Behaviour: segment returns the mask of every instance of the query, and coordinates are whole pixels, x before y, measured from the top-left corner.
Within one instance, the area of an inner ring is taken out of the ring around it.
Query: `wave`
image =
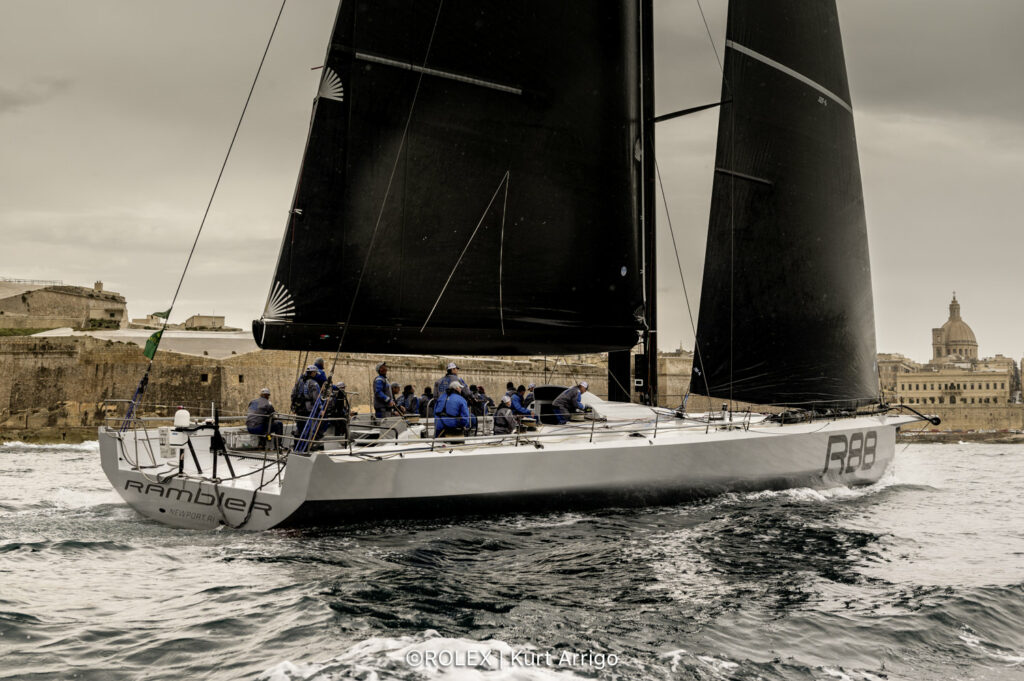
[[[969,648],[1006,666],[1013,667],[1024,665],[1024,654],[1010,650],[994,644],[982,641],[975,633],[965,626],[957,637]]]
[[[64,540],[60,541],[12,542],[0,545],[0,554],[11,553],[24,553],[53,552],[61,554],[71,554],[83,552],[105,552],[114,551],[119,552],[135,550],[132,546],[112,541],[91,541]]]
[[[0,443],[0,454],[28,451],[46,451],[69,452],[99,453],[99,444],[98,440],[89,440],[81,443],[71,444],[45,444],[29,443],[18,441],[8,441]]]

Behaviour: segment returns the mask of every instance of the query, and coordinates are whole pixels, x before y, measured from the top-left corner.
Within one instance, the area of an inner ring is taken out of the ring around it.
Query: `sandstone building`
[[[102,282],[97,281],[92,288],[66,286],[59,282],[7,279],[0,279],[0,328],[19,329],[49,329],[61,327],[70,327],[78,329],[121,328],[127,325],[126,299],[118,293],[104,290]]]
[[[942,418],[942,430],[1016,430],[1024,427],[1024,405],[1020,405],[1020,373],[1014,360],[1000,355],[979,359],[978,343],[974,332],[962,318],[960,305],[954,295],[949,307],[949,318],[941,327],[932,329],[932,359],[922,366],[900,355],[879,355],[879,369],[883,393],[894,402],[900,402]]]

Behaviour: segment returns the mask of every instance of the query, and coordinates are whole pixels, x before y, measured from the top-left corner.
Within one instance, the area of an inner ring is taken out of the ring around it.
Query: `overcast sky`
[[[168,307],[280,2],[273,0],[0,0],[0,276],[51,279],[88,286],[95,278],[127,296],[132,317]],[[930,359],[930,329],[945,321],[950,294],[955,289],[984,354],[1024,354],[1024,327],[1018,307],[1024,239],[1020,225],[1024,184],[1024,3],[1019,0],[839,0],[866,197],[879,350]],[[260,313],[269,286],[304,143],[311,102],[335,11],[336,0],[290,0],[174,313],[176,322],[193,313],[225,314],[230,324],[245,327]],[[691,300],[699,301],[718,112],[712,111],[661,124],[658,130],[658,156]],[[721,75],[694,0],[656,0],[658,113],[717,100]],[[664,212],[660,215],[660,328],[663,347],[693,346]],[[703,0],[718,53],[722,51],[726,0]]]

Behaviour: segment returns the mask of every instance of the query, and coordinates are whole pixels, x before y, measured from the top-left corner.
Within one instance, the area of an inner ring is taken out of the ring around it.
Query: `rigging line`
[[[420,332],[424,331],[453,277],[456,271],[475,236],[486,218],[495,200],[503,185],[506,185],[509,179],[510,172],[507,170],[486,207],[469,239],[462,250],[445,283],[424,323],[421,327]]]
[[[696,0],[696,2],[714,54],[720,69],[720,71],[724,73],[722,62],[714,42],[712,34],[702,6],[700,0]]]
[[[710,392],[707,375],[704,367],[702,355],[698,342],[693,314],[677,245],[666,195],[659,164],[655,155],[654,163],[657,178],[664,206],[669,229],[673,245],[673,249],[681,281],[689,319],[694,338],[694,347],[695,353],[705,385],[705,391]]]
[[[373,250],[395,175],[407,140],[412,118],[421,88],[425,73],[420,71],[398,149],[371,238],[355,289],[352,296],[350,307],[341,335],[332,365],[332,375],[353,315],[355,305]],[[440,0],[430,36],[424,56],[422,67],[425,68],[430,56],[444,1]]]
[[[499,245],[499,277],[498,281],[499,305],[499,314],[502,334],[504,337],[505,333],[503,311],[503,245],[504,233],[507,211],[507,204],[509,189],[509,182],[505,182],[505,192],[502,217]],[[506,178],[509,178],[509,174],[510,170],[506,170]]]

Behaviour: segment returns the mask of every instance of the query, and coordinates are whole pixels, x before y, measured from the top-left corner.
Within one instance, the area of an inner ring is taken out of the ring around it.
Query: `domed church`
[[[942,327],[932,329],[932,336],[933,354],[932,363],[937,364],[955,361],[978,361],[978,344],[974,333],[968,324],[961,319],[960,306],[954,292],[952,300],[949,306],[949,318]]]

